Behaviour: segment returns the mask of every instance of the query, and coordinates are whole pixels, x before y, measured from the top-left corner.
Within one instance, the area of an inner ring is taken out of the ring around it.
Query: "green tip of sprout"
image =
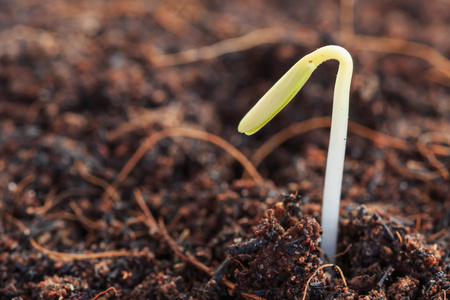
[[[334,91],[334,95],[329,149],[327,159],[322,209],[322,225],[323,233],[321,246],[325,253],[330,257],[335,255],[336,249],[340,199],[348,122],[348,114],[350,86],[353,69],[352,57],[344,48],[337,46],[325,46],[307,55],[298,61],[257,103],[242,119],[238,127],[238,131],[250,135],[256,132],[266,124],[280,111],[287,105],[303,86],[317,67],[326,60],[335,59],[340,63]]]
[[[312,61],[302,59],[291,68],[258,102],[245,116],[241,121],[238,127],[238,131],[245,134],[250,135],[255,133],[271,120],[274,116],[286,106],[300,90],[316,68]]]

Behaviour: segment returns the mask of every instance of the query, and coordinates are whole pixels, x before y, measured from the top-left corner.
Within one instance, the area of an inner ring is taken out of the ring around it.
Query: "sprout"
[[[298,61],[258,102],[245,116],[241,121],[237,131],[250,135],[256,132],[272,119],[280,110],[286,106],[303,86],[317,67],[326,60],[335,59],[340,62],[335,85],[329,147],[327,158],[322,208],[322,224],[323,234],[321,246],[325,253],[330,257],[335,255],[336,249],[340,201],[348,122],[349,100],[350,87],[353,68],[352,56],[343,48],[338,46],[325,46],[307,55]]]

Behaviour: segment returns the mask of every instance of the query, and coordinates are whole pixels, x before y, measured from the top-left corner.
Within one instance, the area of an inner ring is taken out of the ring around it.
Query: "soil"
[[[450,52],[450,3],[445,0],[365,0],[340,2],[336,0],[278,1],[187,1],[102,0],[64,1],[2,0],[0,9],[0,299],[446,299],[450,297],[450,136]],[[301,57],[326,44],[342,44],[352,53],[355,67],[351,95],[349,131],[343,183],[338,253],[334,266],[320,256],[320,211],[329,128],[333,89],[337,65],[334,61],[322,64],[292,103],[258,133],[250,137],[237,133],[238,121],[283,73]],[[309,120],[320,121],[321,126],[299,127],[303,134],[284,132],[287,142],[277,145],[261,162],[246,163],[239,154],[249,158],[275,134],[295,123]],[[251,172],[252,163],[260,173]]]

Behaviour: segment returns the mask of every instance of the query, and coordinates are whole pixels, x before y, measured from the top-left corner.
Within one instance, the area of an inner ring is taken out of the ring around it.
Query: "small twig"
[[[450,77],[450,61],[444,56],[433,48],[425,44],[392,38],[367,36],[365,35],[359,35],[354,33],[354,12],[355,0],[341,0],[340,31],[341,38],[347,47],[357,49],[388,53],[394,53],[401,54],[422,59],[431,64],[435,69],[440,71],[445,76]]]
[[[388,266],[379,282],[378,281],[377,287],[380,288],[381,288],[381,287],[389,274],[393,268],[391,265],[389,266]]]
[[[66,253],[53,251],[45,248],[40,245],[32,238],[30,240],[31,245],[39,251],[47,255],[51,258],[57,260],[79,260],[92,259],[112,257],[132,256],[135,254],[130,251],[108,251],[97,253]]]
[[[416,230],[419,232],[421,230],[422,220],[420,216],[419,215],[416,219]]]
[[[255,252],[259,249],[264,245],[268,243],[270,241],[260,238],[254,238],[244,243],[236,245],[231,245],[227,247],[230,254],[249,254]]]
[[[74,214],[63,210],[62,211],[58,211],[53,213],[46,214],[43,218],[45,220],[63,220],[75,221],[75,222],[79,221],[78,217]]]
[[[81,161],[76,161],[75,163],[75,167],[76,167],[81,177],[88,182],[94,185],[102,187],[111,198],[117,203],[123,202],[122,201],[116,190],[110,186],[110,184],[105,180],[101,178],[95,176],[89,173],[84,165]]]
[[[396,234],[399,240],[401,246],[402,244],[403,246],[403,241],[401,236],[399,232],[397,231],[395,231]]]
[[[17,184],[15,189],[12,194],[15,201],[17,201],[21,193],[22,193],[26,186],[27,186],[35,181],[35,176],[33,175],[29,175],[24,178]]]
[[[450,61],[438,51],[428,45],[416,42],[412,42],[400,39],[381,37],[376,37],[364,35],[354,35],[351,43],[351,47],[361,50],[365,50],[377,52],[400,54],[418,58],[425,60],[435,68],[444,74],[445,76],[450,77]]]
[[[211,277],[213,274],[213,270],[200,262],[194,257],[192,255],[183,253],[178,245],[170,236],[167,231],[164,223],[162,219],[159,219],[159,229],[164,239],[175,254],[185,261],[189,262],[193,265],[198,269],[210,275]]]
[[[336,258],[346,254],[352,246],[352,244],[350,244],[345,250],[331,257],[327,258],[327,260],[331,260],[336,259]]]
[[[53,205],[55,198],[56,192],[57,194],[57,189],[56,187],[52,187],[46,197],[43,205],[39,207],[28,207],[25,211],[29,214],[35,214],[42,215],[46,213]]]
[[[360,136],[373,141],[376,144],[380,146],[385,146],[393,148],[400,150],[409,150],[410,148],[407,141],[399,138],[393,137],[375,130],[369,128],[354,122],[349,121],[349,131]]]
[[[417,148],[421,154],[427,158],[431,165],[433,165],[445,180],[450,179],[450,175],[449,171],[445,165],[440,161],[436,158],[435,153],[437,152],[442,155],[449,155],[449,147],[440,146],[439,143],[446,143],[450,145],[450,135],[442,132],[427,132],[421,135],[418,139],[417,144]],[[428,143],[434,143],[438,144],[432,149],[436,152],[431,151],[428,147]]]
[[[114,294],[116,297],[118,293],[117,290],[113,287],[111,287],[106,290],[102,292],[101,292],[98,294],[93,298],[90,300],[95,300],[99,298],[101,296],[107,293],[111,290],[115,291],[114,292]]]
[[[413,179],[418,179],[424,181],[429,181],[441,177],[441,175],[438,171],[423,173],[414,172],[409,169],[399,162],[397,158],[397,154],[392,152],[393,151],[387,151],[386,155],[387,155],[386,160],[387,164],[391,167],[400,175],[406,178]]]
[[[252,163],[237,149],[225,140],[213,134],[204,131],[188,128],[183,128],[169,128],[153,134],[146,138],[144,141],[128,161],[119,173],[113,183],[109,186],[108,190],[104,193],[103,197],[107,194],[111,194],[113,190],[116,190],[126,178],[140,160],[156,143],[165,138],[170,137],[186,137],[198,139],[214,144],[223,149],[242,164],[244,168],[252,177],[255,182],[259,183],[263,182],[263,179]]]
[[[159,228],[163,238],[168,244],[172,251],[183,260],[193,265],[198,269],[211,276],[215,275],[211,268],[208,267],[199,261],[192,255],[183,253],[178,245],[169,235],[162,219],[159,219]],[[233,290],[235,289],[235,284],[227,280],[222,279],[222,283],[229,288]]]
[[[78,254],[66,253],[58,252],[47,249],[38,244],[33,238],[30,238],[30,242],[32,246],[42,253],[47,254],[50,258],[64,260],[78,260],[91,259],[111,257],[132,256],[134,255],[133,252],[127,251],[109,251],[98,253],[94,253],[86,254],[82,253]],[[3,210],[3,207],[0,201],[0,215],[5,219],[11,223],[17,226],[24,235],[30,235],[30,229],[25,226],[22,222]]]
[[[93,221],[89,219],[90,218],[84,216],[82,211],[80,207],[77,205],[75,201],[71,201],[70,200],[69,205],[77,217],[79,221],[84,228],[89,231],[91,230],[95,230],[97,228],[97,224]]]
[[[384,221],[381,220],[382,226],[384,230],[387,234],[392,242],[394,242],[396,240],[395,237],[390,229],[384,222]]]
[[[241,293],[241,294],[245,299],[254,300],[266,300],[266,299],[249,293]]]
[[[12,224],[16,225],[19,229],[24,235],[28,235],[30,234],[30,230],[25,226],[23,222],[18,219],[14,217],[10,214],[4,210],[2,202],[0,202],[0,216],[4,218],[4,219]]]
[[[306,283],[304,293],[302,299],[303,300],[306,298],[307,293],[310,281],[311,281],[318,271],[326,267],[333,267],[337,268],[340,274],[343,281],[345,287],[347,287],[347,284],[344,276],[342,271],[339,266],[338,266],[334,264],[326,264],[317,268],[309,278]]]
[[[255,152],[251,158],[252,163],[256,167],[272,152],[283,143],[295,136],[317,129],[330,127],[331,121],[331,117],[318,117],[294,124],[280,131],[259,147]],[[348,131],[372,141],[377,145],[381,146],[385,146],[401,150],[410,150],[410,147],[407,142],[401,139],[389,136],[366,127],[349,120]],[[434,164],[439,170],[432,172],[416,172],[396,162],[396,158],[393,153],[388,153],[388,164],[396,170],[399,174],[408,178],[415,178],[424,181],[428,181],[440,177],[447,178],[448,170],[441,165],[437,165],[441,162],[435,160]],[[449,147],[440,147],[432,150],[439,154],[447,154]],[[429,149],[422,150],[422,154],[430,160],[431,155],[435,156]]]
[[[298,123],[292,125],[272,136],[269,140],[259,147],[250,160],[256,167],[276,148],[293,137],[315,129],[326,128],[330,127],[331,121],[331,117],[327,116],[328,117],[322,117],[314,118]],[[401,150],[408,150],[409,148],[407,142],[401,139],[389,136],[380,132],[371,129],[351,121],[349,121],[349,131],[372,141],[378,145],[392,147]]]
[[[439,231],[429,236],[428,235],[428,240],[429,242],[433,242],[436,239],[444,235],[449,232],[447,228],[444,228]]]
[[[166,241],[169,246],[174,253],[183,260],[193,265],[198,269],[208,274],[213,277],[216,276],[212,269],[203,264],[199,261],[193,256],[189,254],[184,254],[180,249],[178,245],[170,236],[164,223],[162,219],[157,223],[144,201],[142,194],[138,188],[134,189],[135,198],[144,214],[146,218],[144,222],[150,230],[150,234],[158,232],[160,233],[163,240]],[[232,282],[224,279],[218,280],[229,288],[234,290],[235,286]]]
[[[135,198],[139,205],[145,216],[145,221],[144,219],[145,224],[149,227],[150,233],[151,235],[160,230],[159,229],[158,224],[156,220],[145,203],[141,192],[139,188],[135,188],[133,192],[134,192]]]
[[[85,195],[93,195],[97,194],[101,191],[96,188],[88,187],[90,188],[74,188],[68,189],[55,196],[52,200],[52,191],[47,196],[44,205],[40,207],[33,208],[31,207],[27,209],[27,213],[31,214],[35,214],[44,215],[63,200],[70,197]]]
[[[212,59],[227,53],[242,51],[249,49],[262,44],[275,43],[281,39],[286,31],[282,28],[267,28],[265,29],[259,29],[242,36],[225,40],[212,45],[206,46],[172,54],[151,55],[151,51],[144,51],[144,54],[147,54],[147,59],[149,59],[154,67],[165,67],[189,63],[202,60]]]
[[[229,260],[229,257],[227,257],[219,266],[214,272],[213,276],[211,277],[210,281],[220,282],[222,281],[224,276],[225,276],[225,273],[230,265],[235,261],[233,260]]]

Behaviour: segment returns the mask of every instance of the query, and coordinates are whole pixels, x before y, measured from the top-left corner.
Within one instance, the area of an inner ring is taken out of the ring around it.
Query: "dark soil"
[[[417,52],[414,45],[396,46],[398,41],[380,40],[381,50],[361,37],[345,38],[350,33],[340,23],[340,4],[338,0],[300,1],[103,0],[63,1],[1,0],[0,9],[0,299],[300,299],[366,299],[446,299],[450,297],[450,191],[448,167],[450,163],[450,63],[443,57],[450,57],[450,3],[445,0],[356,1],[353,24],[355,34],[405,40],[430,46]],[[166,138],[156,141],[126,176],[120,177],[119,172],[148,137],[173,127],[200,129],[226,140],[249,157],[274,134],[296,122],[330,115],[337,63],[329,61],[319,68],[288,108],[251,138],[237,132],[237,123],[267,89],[299,58],[326,44],[343,44],[352,54],[355,66],[350,108],[350,120],[373,130],[363,134],[350,125],[343,185],[337,267],[318,268],[327,263],[320,254],[320,210],[329,129],[321,128],[296,136],[276,148],[258,167],[264,182],[243,175],[244,167],[222,148],[197,138],[187,137]],[[174,56],[161,56],[210,45],[266,28],[253,46],[237,51],[226,48],[223,55],[171,65]],[[379,138],[375,131],[400,139],[400,146],[388,138]],[[343,21],[352,21],[347,10]]]

